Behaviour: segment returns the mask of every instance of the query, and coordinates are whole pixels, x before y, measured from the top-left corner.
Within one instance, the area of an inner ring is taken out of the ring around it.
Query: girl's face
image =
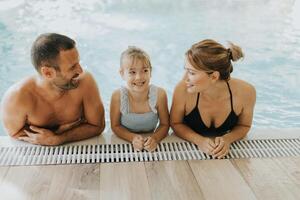
[[[127,83],[127,85],[128,89],[137,92],[142,92],[148,89],[148,88],[150,81],[151,75],[151,71],[150,67],[144,66],[142,62],[139,60],[132,64],[132,62],[126,59],[123,62],[123,66],[121,66],[121,70],[120,72],[122,77]]]
[[[188,60],[189,59],[186,59],[185,64],[185,68],[186,72],[184,77],[187,88],[187,91],[190,93],[196,93],[204,91],[211,86],[211,79],[209,74],[205,71],[200,70],[193,67]]]

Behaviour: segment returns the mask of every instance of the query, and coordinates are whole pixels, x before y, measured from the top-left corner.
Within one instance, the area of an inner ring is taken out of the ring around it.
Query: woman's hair
[[[208,73],[210,73],[214,71],[218,71],[220,75],[219,79],[228,81],[230,78],[230,74],[233,70],[231,61],[236,61],[245,56],[242,51],[242,50],[239,46],[232,44],[234,43],[229,42],[229,49],[226,48],[222,45],[215,41],[210,39],[206,39],[195,44],[186,52],[186,56],[191,65],[197,69],[205,71]]]
[[[150,68],[151,71],[152,69],[152,68],[149,55],[143,50],[137,47],[133,46],[129,46],[124,52],[122,52],[120,60],[120,63],[121,69],[124,63],[124,60],[127,59],[131,62],[131,66],[135,64],[137,61],[141,61],[143,65]]]

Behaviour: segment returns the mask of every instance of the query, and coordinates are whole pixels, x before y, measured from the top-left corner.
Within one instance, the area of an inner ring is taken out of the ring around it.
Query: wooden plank
[[[5,195],[3,199],[50,199],[48,200],[57,199],[99,199],[99,172],[100,174],[99,164],[93,165],[73,165],[41,166],[11,167],[3,180],[3,184],[8,191]]]
[[[205,199],[220,199],[224,200],[229,199],[229,200],[236,199],[241,199],[245,200],[248,199],[256,199],[256,197],[242,177],[232,164],[231,164],[229,160],[206,160],[202,161],[188,161],[200,187]]]
[[[133,200],[138,199],[138,200],[142,199],[144,200],[151,199],[144,163],[140,162],[133,162],[129,163],[109,163],[101,164],[100,169],[100,200],[121,199],[126,199]]]
[[[90,199],[92,200],[100,198],[100,193],[99,189],[100,185],[100,164],[79,164],[75,165],[67,165],[56,167],[52,165],[52,170],[55,170],[54,176],[53,176],[47,197],[47,199],[51,200],[56,199],[68,199],[72,200],[81,199]]]
[[[9,168],[10,167],[0,167],[0,183],[1,183],[7,172]]]
[[[1,199],[3,198],[1,197],[5,197],[9,196],[10,191],[9,191],[11,187],[11,186],[4,181],[4,177],[5,177],[9,169],[9,167],[0,167],[0,183]],[[19,195],[18,197],[20,197]]]
[[[52,175],[45,171],[42,173],[41,167],[35,166],[29,166],[25,167],[23,166],[21,167],[10,167],[8,171],[2,181],[2,186],[1,191],[6,191],[1,196],[5,199],[39,199],[37,198],[43,199],[42,197],[46,196],[48,186],[50,185]]]
[[[288,176],[300,189],[300,158],[298,157],[281,157],[279,158],[273,159]]]
[[[278,161],[275,162],[276,159],[268,158],[260,159],[238,159],[232,161],[237,167],[244,178],[250,186],[254,192],[258,199],[269,199],[276,200],[287,199],[291,200],[295,199],[300,199],[300,188],[299,184],[296,184],[278,164]]]
[[[197,182],[187,162],[188,161],[162,161],[158,162],[151,162],[145,163],[147,176],[152,197],[153,200],[165,199],[180,200],[178,199],[184,200],[188,199],[193,200],[193,199],[198,200],[204,199]]]

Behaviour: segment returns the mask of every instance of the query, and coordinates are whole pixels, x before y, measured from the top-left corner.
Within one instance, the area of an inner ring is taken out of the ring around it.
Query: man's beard
[[[60,85],[59,87],[58,85],[56,86],[63,90],[69,90],[77,88],[79,84],[79,81],[78,81],[75,83],[72,82],[72,79],[70,82],[64,85]]]
[[[54,85],[59,88],[63,90],[70,90],[75,89],[79,86],[79,82],[78,79],[75,81],[71,81],[74,79],[71,79],[71,80],[64,84],[58,84],[54,82]]]

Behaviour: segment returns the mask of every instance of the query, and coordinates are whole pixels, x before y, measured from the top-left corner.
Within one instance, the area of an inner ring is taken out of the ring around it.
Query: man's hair
[[[69,50],[74,48],[76,44],[75,41],[70,38],[66,36],[55,33],[44,33],[46,34],[41,34],[34,42],[31,49],[31,59],[32,63],[37,71],[40,72],[40,67],[43,65],[47,65],[48,67],[52,67],[58,70],[60,69],[58,63],[58,57],[61,50]]]

